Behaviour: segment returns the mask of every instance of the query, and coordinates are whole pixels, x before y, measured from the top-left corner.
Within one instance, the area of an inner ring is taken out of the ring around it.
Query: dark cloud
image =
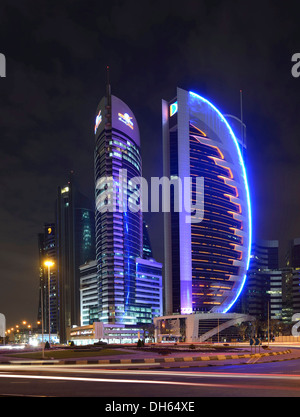
[[[71,169],[76,171],[83,192],[93,197],[93,126],[95,109],[105,90],[105,66],[110,65],[112,92],[126,102],[136,115],[141,133],[144,177],[162,175],[161,118],[161,98],[168,99],[175,95],[177,86],[196,91],[208,97],[224,112],[239,115],[239,91],[243,88],[244,117],[247,127],[248,150],[247,156],[253,206],[255,233],[256,237],[286,240],[300,235],[299,202],[300,169],[299,164],[300,149],[298,116],[300,81],[291,76],[291,55],[299,50],[299,31],[296,2],[289,2],[289,6],[275,1],[180,1],[66,1],[62,2],[2,0],[0,6],[0,25],[1,51],[7,58],[7,77],[0,79],[1,138],[0,153],[0,226],[1,230],[0,253],[0,311],[6,314],[9,323],[25,318],[35,321],[38,301],[37,236],[45,222],[52,221],[57,186],[64,184]],[[155,257],[162,262],[162,216],[147,214],[149,225]]]

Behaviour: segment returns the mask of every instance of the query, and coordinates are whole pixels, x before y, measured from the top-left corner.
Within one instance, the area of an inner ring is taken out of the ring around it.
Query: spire
[[[242,148],[242,155],[243,157],[244,147],[244,134],[243,117],[243,110],[242,95],[242,91],[240,88],[240,112],[241,128],[241,132]]]
[[[107,66],[106,75],[106,94],[109,101],[110,104],[111,90],[110,81],[109,66]]]
[[[106,96],[107,100],[106,109],[106,125],[104,125],[108,128],[111,128],[111,89],[109,75],[109,66],[107,66],[106,71]]]

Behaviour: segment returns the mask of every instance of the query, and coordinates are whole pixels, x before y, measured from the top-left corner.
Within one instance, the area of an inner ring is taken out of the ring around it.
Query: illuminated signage
[[[101,110],[100,110],[96,118],[95,123],[95,135],[96,133],[98,128],[102,120]]]
[[[6,59],[4,54],[0,53],[0,77],[6,77]]]
[[[118,119],[121,121],[133,130],[134,128],[133,123],[131,119],[133,118],[129,116],[128,113],[123,114],[119,113],[118,114]]]
[[[48,229],[48,234],[51,234],[52,232],[52,228],[50,226]]]
[[[178,105],[177,101],[173,103],[170,106],[170,117],[173,116],[176,112],[177,114],[178,109]]]
[[[90,330],[82,330],[74,331],[70,333],[70,336],[76,337],[77,336],[89,336],[94,334],[92,333],[94,333],[92,329]]]

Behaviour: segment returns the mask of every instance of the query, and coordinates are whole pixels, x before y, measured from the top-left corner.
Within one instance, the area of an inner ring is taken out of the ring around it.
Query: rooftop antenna
[[[107,101],[106,110],[107,124],[106,122],[107,127],[111,127],[111,90],[109,72],[109,66],[107,66],[106,71],[106,93]]]
[[[111,94],[110,77],[109,70],[109,66],[107,66],[106,73],[106,90],[107,98],[110,99]]]
[[[242,149],[242,158],[244,155],[244,132],[243,115],[243,93],[241,89],[240,90],[240,113],[241,127],[241,131]]]

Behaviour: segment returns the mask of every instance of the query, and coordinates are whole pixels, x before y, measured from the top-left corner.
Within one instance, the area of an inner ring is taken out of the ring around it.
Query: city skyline
[[[6,78],[0,78],[0,95],[2,114],[1,174],[3,203],[1,209],[1,255],[0,312],[5,314],[8,324],[25,319],[33,321],[37,317],[39,275],[36,237],[45,222],[54,222],[53,209],[57,187],[64,182],[70,171],[74,170],[83,192],[93,197],[93,158],[94,110],[104,91],[106,65],[111,69],[112,91],[134,110],[140,126],[144,177],[162,176],[161,123],[161,98],[172,97],[174,84],[210,98],[224,112],[240,116],[239,90],[243,90],[244,120],[247,126],[249,179],[254,221],[254,238],[279,239],[285,248],[287,240],[300,237],[299,198],[297,194],[300,172],[298,161],[300,153],[297,135],[298,123],[297,117],[299,80],[291,75],[291,57],[297,50],[297,22],[284,20],[291,11],[274,8],[270,17],[268,6],[263,6],[258,16],[255,7],[249,7],[247,16],[237,7],[221,5],[217,8],[204,2],[201,6],[194,2],[184,10],[176,6],[171,10],[165,5],[147,6],[148,18],[143,21],[144,11],[129,5],[113,5],[103,10],[90,6],[84,18],[75,6],[70,14],[67,6],[60,6],[60,13],[40,19],[39,11],[32,9],[29,17],[24,5],[9,5],[4,1],[1,5],[3,24],[0,30],[3,40],[0,52],[6,56]],[[154,256],[158,261],[163,261],[162,230],[162,215],[149,213],[146,217]],[[197,25],[199,15],[205,16],[201,28]],[[19,28],[15,34],[10,26],[12,20]],[[251,30],[256,16],[256,31]],[[237,38],[238,29],[242,35]]]

